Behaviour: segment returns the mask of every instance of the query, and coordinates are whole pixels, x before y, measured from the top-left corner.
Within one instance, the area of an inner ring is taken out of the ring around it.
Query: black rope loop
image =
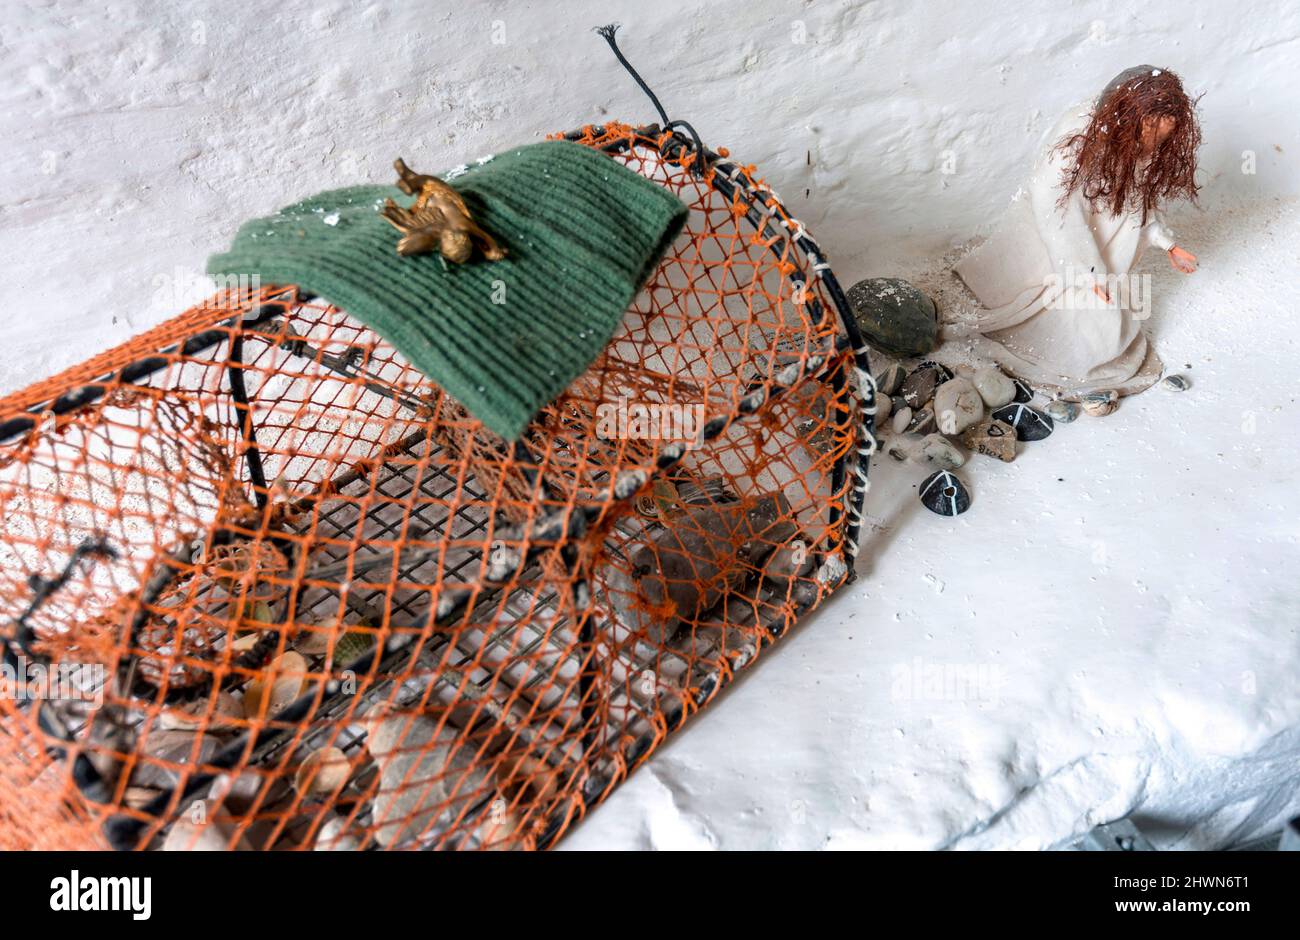
[[[698,134],[691,124],[683,120],[670,120],[659,99],[627,59],[617,45],[616,36],[620,24],[615,23],[595,28],[594,31],[603,37],[620,63],[650,100],[659,116],[664,130],[672,132],[676,128],[685,128],[693,143],[697,159],[691,171],[698,175],[703,172],[702,164],[705,159],[706,151]]]

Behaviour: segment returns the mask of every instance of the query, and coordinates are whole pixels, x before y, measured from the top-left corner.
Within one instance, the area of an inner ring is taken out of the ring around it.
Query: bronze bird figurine
[[[457,191],[438,178],[412,172],[402,159],[398,158],[394,164],[398,177],[397,187],[407,194],[417,196],[414,204],[409,210],[400,206],[389,198],[380,214],[403,234],[397,245],[398,254],[404,256],[427,254],[437,250],[446,261],[459,264],[469,261],[476,246],[488,261],[502,260],[507,252],[474,221],[465,202]]]

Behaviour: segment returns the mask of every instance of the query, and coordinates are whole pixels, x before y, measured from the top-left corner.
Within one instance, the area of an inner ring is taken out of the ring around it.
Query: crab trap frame
[[[611,124],[567,134],[670,189],[691,208],[687,225],[636,298],[604,353],[510,445],[497,438],[361,322],[289,284],[229,290],[109,352],[0,401],[0,597],[7,607],[6,667],[29,680],[0,701],[0,843],[8,847],[223,848],[547,848],[793,625],[851,577],[873,437],[874,398],[865,348],[824,255],[754,172],[673,129]],[[77,675],[58,695],[33,694],[32,673],[62,677]]]

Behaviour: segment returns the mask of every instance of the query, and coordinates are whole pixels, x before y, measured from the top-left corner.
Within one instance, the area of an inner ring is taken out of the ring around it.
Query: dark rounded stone
[[[1014,427],[1018,440],[1025,441],[1037,441],[1048,437],[1054,430],[1053,419],[1023,403],[1012,403],[993,412],[992,417]]]
[[[899,357],[920,356],[936,347],[938,340],[938,322],[937,309],[933,301],[908,282],[897,278],[869,278],[854,285],[845,293],[854,318],[868,343],[884,353]]]
[[[1017,378],[1013,378],[1013,383],[1015,387],[1015,394],[1014,403],[1026,403],[1032,400],[1034,393],[1033,388],[1021,379]]]
[[[897,392],[905,377],[905,371],[899,363],[890,363],[874,376],[877,391],[887,396],[892,396]]]
[[[947,370],[936,363],[925,363],[912,371],[903,382],[900,392],[907,404],[915,410],[932,400],[939,385],[946,381],[944,374]]]
[[[941,363],[931,360],[925,360],[918,364],[913,371],[918,372],[925,370],[935,370],[939,378],[939,383],[941,384],[952,379],[955,375],[950,369]]]
[[[921,485],[919,492],[920,502],[931,511],[944,516],[956,516],[966,511],[971,503],[969,491],[958,477],[949,470],[941,470],[928,477]]]
[[[915,410],[909,423],[905,431],[926,434],[935,430],[936,422],[934,411],[931,405],[927,405]]]

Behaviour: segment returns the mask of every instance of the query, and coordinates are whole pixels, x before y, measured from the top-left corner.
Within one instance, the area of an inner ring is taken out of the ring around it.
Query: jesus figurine
[[[1173,268],[1186,274],[1196,271],[1196,257],[1177,245],[1160,209],[1175,198],[1197,199],[1196,156],[1201,136],[1193,102],[1176,74],[1143,64],[1122,72],[1107,85],[1095,103],[1072,108],[1056,129],[1027,186],[1018,195],[993,234],[954,268],[980,302],[975,328],[989,340],[988,351],[1004,368],[1038,388],[1071,400],[1090,393],[1113,391],[1123,396],[1144,390],[1159,378],[1163,367],[1139,322],[1147,315],[1134,271],[1148,244],[1165,251]]]

